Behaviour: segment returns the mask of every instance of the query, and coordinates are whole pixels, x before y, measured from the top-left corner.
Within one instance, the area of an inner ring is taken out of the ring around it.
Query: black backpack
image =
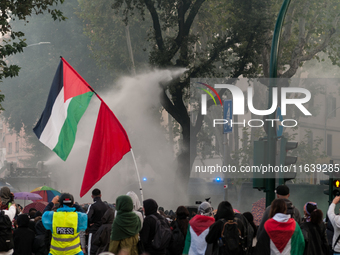
[[[162,250],[167,248],[168,247],[172,237],[171,229],[165,221],[165,219],[163,220],[158,219],[155,215],[149,215],[152,217],[156,220],[156,224],[154,240],[153,238],[152,243],[152,247],[157,250]]]
[[[185,241],[185,237],[179,227],[177,221],[174,221],[172,233],[172,238],[169,247],[170,254],[173,255],[182,254],[184,247]]]
[[[222,255],[238,255],[243,253],[243,241],[242,232],[240,228],[239,229],[238,219],[230,220],[227,221],[223,219],[222,218],[223,226],[221,233],[221,236],[218,241],[219,250],[219,254]]]
[[[294,218],[295,212],[295,206],[291,204],[287,209],[287,213],[286,214],[291,216],[292,219],[296,219]]]
[[[251,249],[252,249],[252,246],[254,234],[254,230],[253,228],[248,221],[242,214],[238,213],[235,214],[235,219],[238,224],[239,229],[241,233],[242,238],[241,241],[242,251],[244,251],[240,254],[248,255],[249,254]]]
[[[14,248],[13,236],[12,231],[12,224],[9,217],[6,214],[5,216],[5,212],[1,210],[0,213],[0,252],[4,251],[8,251]]]

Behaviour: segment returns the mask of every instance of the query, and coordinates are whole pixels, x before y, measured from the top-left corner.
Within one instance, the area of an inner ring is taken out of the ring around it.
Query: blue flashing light
[[[145,177],[141,180],[146,181],[147,181],[147,178]]]
[[[220,176],[219,178],[218,176],[215,180],[217,181],[215,182],[220,182],[221,180]]]

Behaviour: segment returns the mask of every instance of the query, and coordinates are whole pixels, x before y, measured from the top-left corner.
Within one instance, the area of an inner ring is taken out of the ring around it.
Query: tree
[[[46,11],[51,14],[52,18],[55,20],[66,20],[62,12],[56,9],[51,8],[54,4],[63,3],[65,0],[41,0],[35,1],[31,0],[27,1],[12,1],[6,0],[0,2],[0,14],[1,12],[0,21],[1,22],[0,31],[2,36],[1,40],[2,42],[0,46],[0,82],[5,78],[9,77],[13,77],[18,75],[20,69],[18,65],[8,65],[6,62],[6,58],[19,52],[23,52],[23,48],[27,46],[24,38],[25,34],[21,31],[17,31],[12,28],[11,22],[17,19],[21,21],[27,22],[27,17],[33,14],[41,14]],[[4,100],[4,95],[0,94],[0,103]],[[0,105],[0,110],[3,110],[1,103]]]
[[[29,145],[28,152],[34,156],[24,165],[29,166],[35,166],[36,162],[41,160],[45,160],[51,155],[51,151],[38,140],[32,130],[45,106],[47,97],[52,81],[60,60],[60,56],[64,57],[96,91],[103,89],[111,80],[115,73],[106,71],[95,66],[94,62],[90,57],[90,51],[88,48],[89,40],[83,33],[81,20],[74,14],[78,4],[76,0],[64,2],[60,8],[60,10],[67,19],[65,22],[56,22],[45,15],[27,17],[27,24],[17,20],[10,22],[13,29],[25,32],[25,42],[29,47],[24,48],[24,52],[13,56],[10,56],[5,60],[13,65],[21,66],[20,75],[15,77],[2,80],[1,90],[7,96],[2,106],[6,109],[0,115],[6,118],[6,122],[18,135],[23,127]],[[39,42],[49,42],[48,44],[36,45]]]
[[[91,1],[83,0],[79,0],[79,10],[77,14],[80,19],[84,20],[84,33],[90,40],[89,47],[91,50],[91,54],[99,66],[103,66],[110,69],[115,70],[125,74],[131,74],[134,65],[139,68],[143,67],[147,63],[149,47],[148,42],[144,39],[146,38],[148,29],[152,24],[150,19],[148,19],[144,22],[142,22],[142,16],[136,15],[130,19],[129,26],[126,26],[122,20],[120,15],[115,15],[114,11],[112,10],[110,2],[106,0],[97,0]]]
[[[195,123],[190,122],[187,100],[189,96],[189,86],[191,78],[206,77],[216,77],[237,78],[242,75],[244,77],[268,77],[269,65],[269,56],[272,34],[277,14],[281,5],[281,1],[270,0],[266,1],[212,1],[198,0],[194,1],[182,0],[178,1],[170,0],[165,1],[145,0],[114,0],[112,8],[116,10],[116,15],[123,13],[123,19],[127,24],[136,17],[137,13],[147,20],[151,18],[153,26],[148,38],[152,48],[149,53],[149,63],[153,66],[162,68],[167,67],[184,67],[188,70],[184,76],[168,84],[161,84],[163,91],[159,99],[164,108],[180,124],[183,142],[181,150],[178,156],[178,163],[177,175],[179,179],[188,180],[194,158],[197,153],[197,136],[201,129],[203,121],[202,116],[198,115]],[[299,0],[292,3],[289,9],[283,31],[279,56],[279,77],[291,78],[296,72],[297,68],[309,60],[316,57],[318,52],[326,51],[331,55],[331,46],[337,44],[336,29],[339,4],[336,0],[327,3],[315,1]],[[253,98],[263,98],[256,91]],[[254,100],[259,104],[267,100]],[[96,34],[95,30],[91,32]]]
[[[133,1],[115,0],[112,7],[118,13],[124,13],[123,19],[127,24],[136,17],[137,13],[147,20],[151,18],[153,24],[149,37],[151,48],[149,55],[149,62],[152,66],[161,68],[176,67],[183,67],[188,69],[186,76],[179,78],[169,84],[160,84],[162,91],[160,98],[161,103],[164,108],[181,126],[181,135],[183,142],[178,155],[178,166],[176,175],[178,179],[188,180],[193,159],[190,155],[196,155],[196,137],[202,124],[202,118],[198,116],[196,125],[190,121],[187,101],[189,94],[190,77],[237,77],[242,74],[246,76],[257,72],[260,61],[258,53],[264,46],[263,35],[269,28],[267,17],[261,14],[265,7],[267,0],[260,3],[256,1],[232,1],[227,5],[228,9],[225,11],[223,2],[215,1],[218,6],[213,6],[203,0],[191,1],[155,1],[149,0]],[[220,24],[216,27],[212,26],[212,15],[219,11],[220,17],[223,13],[228,16],[227,29]],[[241,21],[237,18],[240,13],[248,13]],[[206,23],[214,29],[207,28]]]
[[[337,49],[340,42],[337,29],[339,18],[340,3],[336,1],[323,2],[317,1],[298,0],[300,1],[292,1],[287,13],[282,35],[280,55],[280,68],[278,77],[289,78],[293,77],[299,67],[303,66],[308,61],[315,58],[318,58],[317,54],[321,52],[327,53],[330,59],[333,60],[333,64],[339,64],[339,52]],[[264,63],[264,71],[267,72],[269,70],[267,61],[265,59]],[[263,56],[267,56],[268,56],[268,48],[263,51]],[[268,57],[264,58],[268,60]]]

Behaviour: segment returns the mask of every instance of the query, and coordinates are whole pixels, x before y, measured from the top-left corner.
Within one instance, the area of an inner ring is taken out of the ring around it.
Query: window
[[[8,154],[12,154],[12,143],[9,143],[8,146]]]
[[[16,141],[15,146],[15,152],[18,153],[19,153],[19,141]]]
[[[327,154],[328,156],[332,156],[332,136],[333,135],[329,134],[327,136]]]
[[[327,102],[327,118],[332,118],[336,117],[336,98],[332,96],[329,96]]]

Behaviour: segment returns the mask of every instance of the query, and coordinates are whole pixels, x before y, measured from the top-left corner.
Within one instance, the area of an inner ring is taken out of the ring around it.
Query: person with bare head
[[[89,234],[88,241],[88,255],[95,255],[98,248],[98,247],[93,244],[92,239],[93,236],[100,227],[102,224],[102,218],[109,207],[108,205],[104,203],[101,199],[102,195],[100,189],[96,188],[92,190],[92,194],[91,196],[94,202],[89,206],[87,211],[88,221],[88,230]]]
[[[264,229],[258,237],[256,248],[257,254],[265,255],[276,254],[291,254],[302,255],[304,251],[305,244],[302,232],[299,226],[295,220],[291,218],[289,214],[287,214],[287,205],[285,199],[275,199],[271,204],[269,218],[264,225]]]
[[[240,221],[236,221],[234,210],[230,202],[226,201],[222,201],[218,206],[217,212],[215,216],[215,222],[209,227],[209,231],[205,239],[208,245],[207,250],[208,248],[210,253],[212,248],[212,254],[225,255],[229,254],[238,255],[242,255],[242,245],[239,239]]]

